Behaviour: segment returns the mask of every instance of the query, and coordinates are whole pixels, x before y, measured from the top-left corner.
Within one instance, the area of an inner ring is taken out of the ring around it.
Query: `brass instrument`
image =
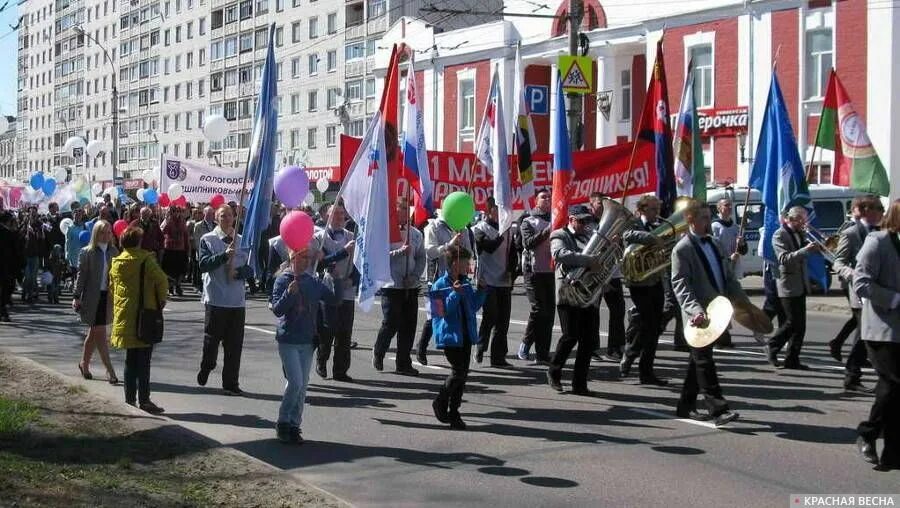
[[[829,247],[828,243],[832,238],[839,239],[839,234],[834,235],[831,237],[827,237],[817,229],[811,225],[807,224],[804,230],[804,234],[809,242],[815,244],[819,247],[821,255],[825,258],[826,261],[832,264],[835,262],[836,257],[833,248]],[[834,242],[834,248],[838,245]]]
[[[622,270],[626,280],[633,283],[645,280],[655,274],[667,269],[671,264],[671,253],[683,233],[689,229],[683,213],[684,209],[683,203],[676,202],[676,211],[667,219],[661,219],[663,223],[649,233],[661,240],[660,244],[652,245],[644,245],[632,244],[625,249]]]
[[[586,246],[582,250],[581,254],[597,257],[602,268],[598,271],[594,271],[581,267],[570,271],[565,275],[564,282],[559,291],[559,303],[580,307],[586,307],[596,302],[602,293],[602,289],[610,280],[615,268],[622,256],[622,250],[616,238],[625,230],[633,219],[632,215],[621,203],[604,197],[603,202],[603,211],[598,224]]]

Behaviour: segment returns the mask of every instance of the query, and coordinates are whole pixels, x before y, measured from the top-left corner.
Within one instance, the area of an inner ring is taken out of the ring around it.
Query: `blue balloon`
[[[82,246],[86,246],[89,242],[91,237],[91,233],[89,230],[85,230],[80,232],[78,238]]]
[[[43,173],[34,173],[30,178],[30,183],[31,187],[35,190],[42,190],[44,183],[44,177]]]
[[[143,199],[146,204],[150,205],[157,204],[159,196],[156,190],[152,188],[146,188],[143,194]]]
[[[57,184],[56,180],[52,177],[47,177],[44,181],[42,186],[43,192],[46,196],[52,196],[56,190]]]
[[[90,203],[90,202],[89,198],[83,196],[79,199],[79,203],[82,205],[86,205]]]
[[[84,226],[87,231],[92,231],[97,219],[93,219],[91,220],[86,222]]]

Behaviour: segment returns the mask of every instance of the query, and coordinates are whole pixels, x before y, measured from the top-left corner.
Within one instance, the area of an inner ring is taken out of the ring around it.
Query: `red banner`
[[[656,192],[656,173],[649,170],[654,156],[653,146],[645,143],[639,144],[634,160],[632,172],[627,169],[633,145],[629,142],[593,150],[573,152],[575,177],[570,188],[570,204],[587,203],[592,192],[599,192],[615,198],[620,197],[628,179],[632,180],[628,196]],[[465,191],[472,180],[472,194],[477,208],[481,210],[492,193],[493,181],[482,164],[476,164],[475,154],[451,152],[428,151],[429,170],[435,189],[434,203],[437,208],[444,197],[455,191]],[[535,172],[534,189],[551,188],[552,180],[552,154],[534,154],[532,158]],[[341,135],[341,172],[345,175],[360,144],[360,138]],[[406,194],[408,183],[402,177],[398,182],[398,195]],[[517,156],[511,155],[509,164],[511,168],[517,167]],[[518,199],[514,202],[515,209],[524,209],[522,201]]]

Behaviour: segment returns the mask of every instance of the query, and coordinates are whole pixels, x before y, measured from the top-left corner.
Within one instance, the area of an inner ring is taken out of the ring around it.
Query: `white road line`
[[[424,365],[414,360],[412,362],[413,365],[434,370],[449,370],[448,368],[443,366],[437,365]],[[386,360],[392,361],[396,362],[396,355],[390,355],[385,357]]]
[[[628,408],[629,410],[646,415],[659,417],[665,419],[672,420],[698,426],[717,430],[721,430],[720,427],[716,427],[714,423],[682,418],[674,418],[670,415],[665,413],[647,409],[637,408]]]
[[[275,335],[276,333],[275,331],[269,330],[262,328],[249,325],[245,325],[245,328],[248,329],[264,333],[271,335]]]

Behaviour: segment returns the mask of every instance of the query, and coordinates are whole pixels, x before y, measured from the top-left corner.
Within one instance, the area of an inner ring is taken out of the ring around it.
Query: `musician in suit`
[[[695,326],[701,326],[709,322],[705,309],[713,299],[718,296],[746,298],[735,276],[731,263],[727,262],[722,246],[711,234],[709,208],[703,203],[693,199],[684,210],[684,217],[689,226],[689,233],[683,236],[672,251],[672,286],[681,309],[683,320]],[[679,417],[700,420],[713,420],[718,427],[738,418],[738,413],[731,411],[719,385],[713,354],[713,343],[701,348],[691,347],[688,370],[676,411]],[[703,394],[706,413],[698,412],[696,408],[698,394]]]
[[[849,287],[852,283],[854,269],[856,265],[856,259],[865,239],[871,231],[876,231],[884,213],[884,209],[879,198],[873,195],[858,197],[856,201],[859,217],[857,222],[841,231],[838,244],[834,254],[835,258],[833,269],[839,276],[845,288]],[[865,343],[861,341],[858,326],[862,303],[858,296],[851,291],[847,292],[852,315],[852,320],[858,325],[854,327],[851,351],[846,361],[844,386],[846,391],[864,393],[873,393],[872,389],[865,386],[860,382],[862,375],[862,368],[867,358]]]
[[[881,224],[881,231],[872,233],[867,236],[858,255],[852,282],[853,291],[864,302],[861,314],[861,333],[866,345],[869,358],[878,376],[874,402],[870,411],[869,418],[858,426],[859,437],[857,441],[858,449],[868,462],[879,464],[882,469],[900,469],[900,272],[897,268],[900,264],[900,201],[893,201]],[[879,460],[876,449],[876,440],[881,433],[884,438],[884,446]]]
[[[636,333],[635,339],[627,344],[620,366],[620,375],[625,378],[629,373],[634,361],[640,357],[639,365],[640,383],[661,386],[668,385],[667,380],[658,378],[653,370],[660,332],[659,325],[665,298],[661,274],[655,274],[639,282],[627,282],[637,313],[632,315],[631,325],[635,325]],[[637,203],[638,218],[634,222],[631,229],[623,233],[622,237],[626,247],[631,244],[654,246],[661,244],[662,240],[650,232],[660,225],[658,217],[661,202],[654,195],[643,195]]]
[[[782,226],[773,234],[772,243],[777,263],[776,289],[785,314],[785,320],[769,340],[765,348],[766,358],[776,369],[781,367],[776,355],[788,343],[783,369],[805,370],[809,369],[799,360],[806,329],[806,296],[811,292],[807,267],[807,258],[811,254],[819,251],[818,244],[806,241],[805,230],[808,218],[806,209],[800,205],[789,208]]]
[[[557,307],[562,333],[555,353],[550,362],[547,375],[550,386],[558,392],[562,392],[561,376],[562,370],[573,348],[578,345],[572,380],[572,393],[580,395],[592,395],[587,386],[588,373],[592,354],[596,347],[597,336],[596,331],[599,326],[599,314],[596,303],[583,308],[562,302],[560,293],[568,273],[574,269],[585,267],[593,270],[603,268],[598,264],[599,258],[581,253],[589,240],[589,229],[587,225],[592,217],[589,209],[582,204],[569,207],[568,225],[553,232],[550,237],[551,254],[556,265],[555,283]]]
[[[842,355],[842,349],[845,342],[854,332],[858,326],[857,316],[851,315],[833,339],[828,342],[830,355],[839,363],[844,363]],[[854,198],[850,205],[851,209],[850,222],[842,225],[839,230],[838,235],[848,228],[858,224],[860,218],[859,205],[860,199],[866,195]],[[852,308],[851,282],[846,280],[838,274],[841,285],[846,297]],[[860,248],[865,237],[864,235],[859,244]]]
[[[599,346],[599,327],[596,332],[598,349],[592,354],[595,358],[608,360],[617,363],[621,361],[625,342],[625,314],[626,310],[623,285],[622,281],[623,277],[620,264],[617,264],[608,283],[603,290],[602,299],[605,303],[609,312],[607,345],[604,357]],[[594,229],[598,227],[604,211],[603,200],[607,196],[599,192],[593,192],[590,197],[590,208],[593,215],[589,225],[592,234]],[[599,304],[596,309],[599,311]]]

